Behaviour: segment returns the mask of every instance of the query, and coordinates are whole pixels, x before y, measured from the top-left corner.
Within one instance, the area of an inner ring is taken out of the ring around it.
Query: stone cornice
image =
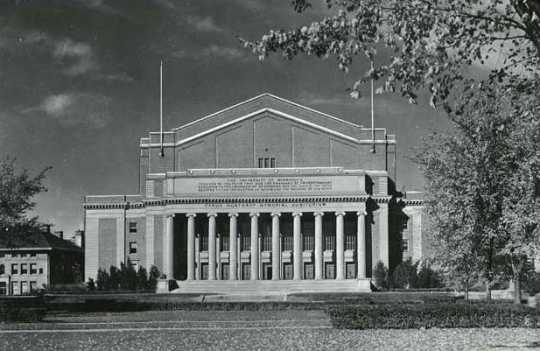
[[[87,203],[83,204],[83,209],[120,209],[143,208],[172,205],[193,204],[246,204],[269,203],[317,203],[326,202],[330,203],[343,202],[365,202],[369,199],[378,203],[387,203],[391,200],[392,196],[378,196],[372,197],[368,195],[361,195],[359,196],[325,196],[303,197],[251,197],[247,198],[241,197],[219,198],[166,198],[146,199],[141,202],[131,203],[126,202],[118,203]]]

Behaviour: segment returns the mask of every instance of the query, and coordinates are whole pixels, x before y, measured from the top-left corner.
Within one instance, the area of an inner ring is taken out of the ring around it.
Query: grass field
[[[343,330],[333,329],[326,314],[321,311],[286,310],[282,311],[157,311],[122,313],[60,314],[49,316],[43,323],[21,324],[0,324],[0,350],[171,350],[528,350],[540,346],[540,333],[534,329],[458,329],[400,330]]]

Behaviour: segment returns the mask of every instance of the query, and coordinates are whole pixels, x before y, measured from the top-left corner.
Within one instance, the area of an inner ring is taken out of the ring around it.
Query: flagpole
[[[375,140],[374,119],[374,85],[373,72],[374,68],[373,59],[371,59],[370,62],[372,75],[370,83],[371,87],[371,124],[372,144],[372,148],[370,152],[375,153],[376,149],[375,148]]]
[[[163,135],[163,62],[161,59],[160,64],[160,157],[164,157]]]

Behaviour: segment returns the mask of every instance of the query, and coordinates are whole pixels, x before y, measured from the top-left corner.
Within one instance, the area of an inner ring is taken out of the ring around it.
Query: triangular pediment
[[[269,114],[315,130],[321,131],[352,142],[362,139],[361,132],[368,130],[359,125],[293,102],[268,93],[265,93],[193,121],[166,132],[165,140],[174,141],[174,145],[180,145],[212,133],[235,125],[250,119],[258,118],[261,114]],[[160,133],[151,133],[152,144],[155,138]]]

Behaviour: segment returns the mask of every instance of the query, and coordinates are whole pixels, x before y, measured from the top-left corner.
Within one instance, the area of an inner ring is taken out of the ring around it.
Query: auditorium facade
[[[381,128],[370,129],[269,94],[263,94],[163,133],[153,132],[139,141],[139,188],[137,195],[87,195],[84,202],[85,242],[85,276],[95,279],[98,269],[126,263],[138,268],[156,266],[168,279],[176,282],[178,292],[233,292],[369,291],[373,266],[380,261],[392,268],[408,257],[421,259],[424,245],[422,238],[422,201],[395,191],[397,139]]]

